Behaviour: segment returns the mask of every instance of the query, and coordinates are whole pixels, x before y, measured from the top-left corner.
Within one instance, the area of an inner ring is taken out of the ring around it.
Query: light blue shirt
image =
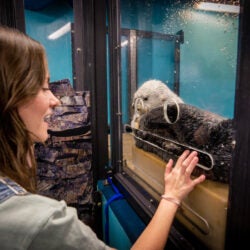
[[[68,207],[64,201],[59,201],[38,195],[32,194],[26,194],[24,195],[15,195],[0,203],[0,250],[22,250],[26,249],[35,250],[67,250],[75,249],[98,250],[108,250],[110,248],[97,238],[96,234],[92,230],[91,228],[78,219],[76,208]]]

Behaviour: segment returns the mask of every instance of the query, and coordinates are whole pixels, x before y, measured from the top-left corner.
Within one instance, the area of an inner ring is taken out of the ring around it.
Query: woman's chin
[[[42,138],[41,136],[41,141],[39,142],[44,143],[48,138],[49,136],[46,132],[46,136],[45,134]]]
[[[43,143],[47,141],[45,140],[47,140],[49,136],[47,132],[46,134],[37,135],[37,136],[32,138],[35,143]]]

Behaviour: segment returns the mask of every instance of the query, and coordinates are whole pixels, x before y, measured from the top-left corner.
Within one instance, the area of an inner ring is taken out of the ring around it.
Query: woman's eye
[[[50,91],[50,89],[45,87],[43,87],[42,90],[45,91]]]

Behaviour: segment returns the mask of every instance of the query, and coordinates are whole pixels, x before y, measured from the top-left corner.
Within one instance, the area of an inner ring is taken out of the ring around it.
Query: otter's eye
[[[148,101],[148,97],[144,97],[143,99],[144,101]]]

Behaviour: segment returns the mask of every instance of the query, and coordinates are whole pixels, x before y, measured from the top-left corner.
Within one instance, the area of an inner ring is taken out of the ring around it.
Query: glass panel
[[[180,95],[185,102],[216,113],[229,118],[233,118],[234,106],[234,100],[236,73],[237,42],[238,34],[238,6],[233,6],[232,10],[228,7],[225,11],[234,11],[237,13],[223,12],[221,7],[216,11],[201,10],[197,8],[197,1],[157,1],[153,0],[149,1],[132,0],[130,1],[121,1],[121,24],[122,28],[153,32],[158,32],[162,34],[174,35],[180,30],[184,30],[184,42],[180,48]],[[145,80],[157,78],[165,83],[173,90],[173,77],[174,73],[172,69],[174,49],[169,48],[170,45],[162,39],[137,37],[137,47],[138,59],[136,67],[137,74],[136,87],[139,87]],[[210,9],[215,6],[224,6],[223,4],[211,4]],[[122,70],[126,70],[125,62],[122,66]],[[125,61],[124,53],[121,58]],[[172,72],[170,76],[167,71]]]
[[[197,150],[200,159],[195,176],[205,172],[208,180],[192,192],[183,203],[182,210],[177,215],[177,219],[196,236],[202,241],[206,247],[213,249],[224,249],[224,240],[226,224],[226,215],[230,162],[235,143],[233,139],[232,121],[234,114],[234,103],[237,61],[237,52],[239,12],[239,1],[230,4],[208,1],[204,4],[197,1],[137,0],[121,0],[121,32],[126,38],[128,42],[122,50],[121,58],[123,110],[123,122],[126,129],[123,135],[123,170],[137,182],[145,190],[149,192],[154,199],[159,200],[160,195],[164,190],[163,178],[165,165],[169,158],[176,159],[184,149]],[[166,88],[161,87],[155,82],[151,82],[146,88],[142,88],[145,82],[151,80],[160,80]],[[219,216],[214,216],[215,209]],[[218,229],[218,219],[221,226]],[[133,99],[135,93],[137,98]]]
[[[138,52],[138,66],[137,70],[138,78],[138,88],[141,84],[149,79],[161,79],[166,83],[173,88],[174,78],[174,73],[173,75],[174,69],[174,45],[173,41],[167,41],[162,39],[158,39],[153,37],[151,38],[142,38],[138,39],[138,44],[137,42],[138,49],[137,54]],[[149,69],[146,72],[145,69]]]

